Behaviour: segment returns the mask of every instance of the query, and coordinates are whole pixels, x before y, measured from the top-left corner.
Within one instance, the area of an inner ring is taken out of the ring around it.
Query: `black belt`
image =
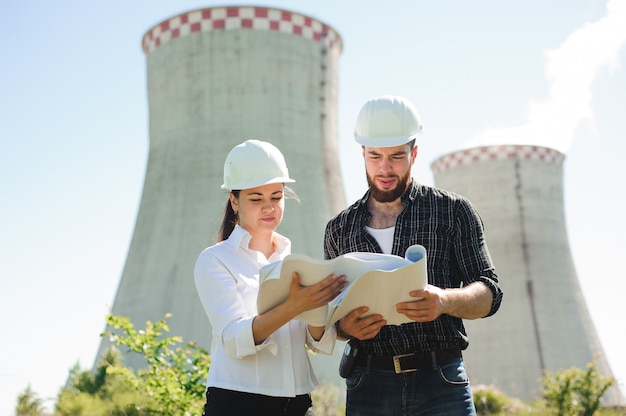
[[[447,349],[428,352],[406,354],[394,356],[375,356],[362,353],[357,356],[356,365],[364,367],[369,366],[370,369],[394,371],[397,374],[426,369],[433,369],[440,365],[462,357],[460,348],[451,348]]]

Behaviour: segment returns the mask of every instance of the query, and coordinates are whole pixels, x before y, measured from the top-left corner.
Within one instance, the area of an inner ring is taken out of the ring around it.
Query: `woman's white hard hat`
[[[249,189],[268,184],[279,183],[291,183],[296,181],[289,177],[288,169],[284,157],[277,147],[267,142],[253,139],[249,139],[234,147],[227,156],[224,166],[224,182],[221,186],[222,189],[227,191]]]
[[[416,138],[423,130],[423,125],[416,109],[412,103],[404,97],[389,95],[383,95],[367,101],[358,114],[354,135],[357,142],[362,145],[370,147],[391,147],[405,144]]]

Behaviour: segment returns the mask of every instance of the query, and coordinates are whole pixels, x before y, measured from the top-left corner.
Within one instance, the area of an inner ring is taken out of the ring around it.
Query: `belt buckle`
[[[417,369],[402,369],[400,363],[399,359],[405,357],[409,356],[414,355],[413,353],[409,353],[407,354],[397,355],[392,357],[395,373],[398,374],[417,371]]]

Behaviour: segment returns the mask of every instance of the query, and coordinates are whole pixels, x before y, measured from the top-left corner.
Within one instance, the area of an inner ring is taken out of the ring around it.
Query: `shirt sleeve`
[[[277,345],[270,335],[262,344],[255,345],[252,330],[252,323],[255,316],[247,307],[243,297],[239,291],[235,278],[217,257],[210,252],[205,251],[199,256],[194,269],[194,279],[199,296],[213,329],[213,340],[218,340],[232,357],[239,358],[251,355],[262,349],[269,348],[272,353],[276,354]]]
[[[462,199],[459,208],[457,219],[457,226],[460,231],[457,235],[455,246],[456,248],[456,255],[462,275],[467,277],[465,283],[469,284],[478,281],[483,282],[492,292],[493,298],[491,307],[489,313],[485,316],[490,316],[496,313],[501,304],[503,293],[498,281],[490,254],[485,240],[483,223],[476,208],[468,200]]]
[[[306,344],[315,352],[327,354],[332,354],[337,336],[335,325],[333,325],[329,328],[325,330],[323,335],[318,342],[313,338],[308,330],[308,325],[304,324],[306,332]]]
[[[334,224],[336,220],[334,219],[328,222],[326,226],[324,237],[324,256],[325,260],[333,259],[338,256],[338,251],[335,243],[336,239],[336,228]]]

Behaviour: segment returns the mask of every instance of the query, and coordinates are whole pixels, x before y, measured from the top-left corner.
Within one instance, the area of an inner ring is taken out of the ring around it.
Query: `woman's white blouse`
[[[228,239],[205,249],[198,257],[194,271],[195,285],[212,327],[211,360],[207,386],[273,396],[288,397],[311,392],[318,382],[306,351],[305,344],[315,351],[331,355],[336,338],[334,326],[329,329],[319,341],[315,341],[308,332],[306,324],[300,321],[292,320],[276,331],[261,344],[255,345],[252,332],[252,322],[257,313],[257,296],[259,288],[259,271],[261,266],[282,259],[290,253],[291,244],[289,239],[275,233],[276,252],[268,259],[258,251],[249,248],[251,235],[237,225]]]

